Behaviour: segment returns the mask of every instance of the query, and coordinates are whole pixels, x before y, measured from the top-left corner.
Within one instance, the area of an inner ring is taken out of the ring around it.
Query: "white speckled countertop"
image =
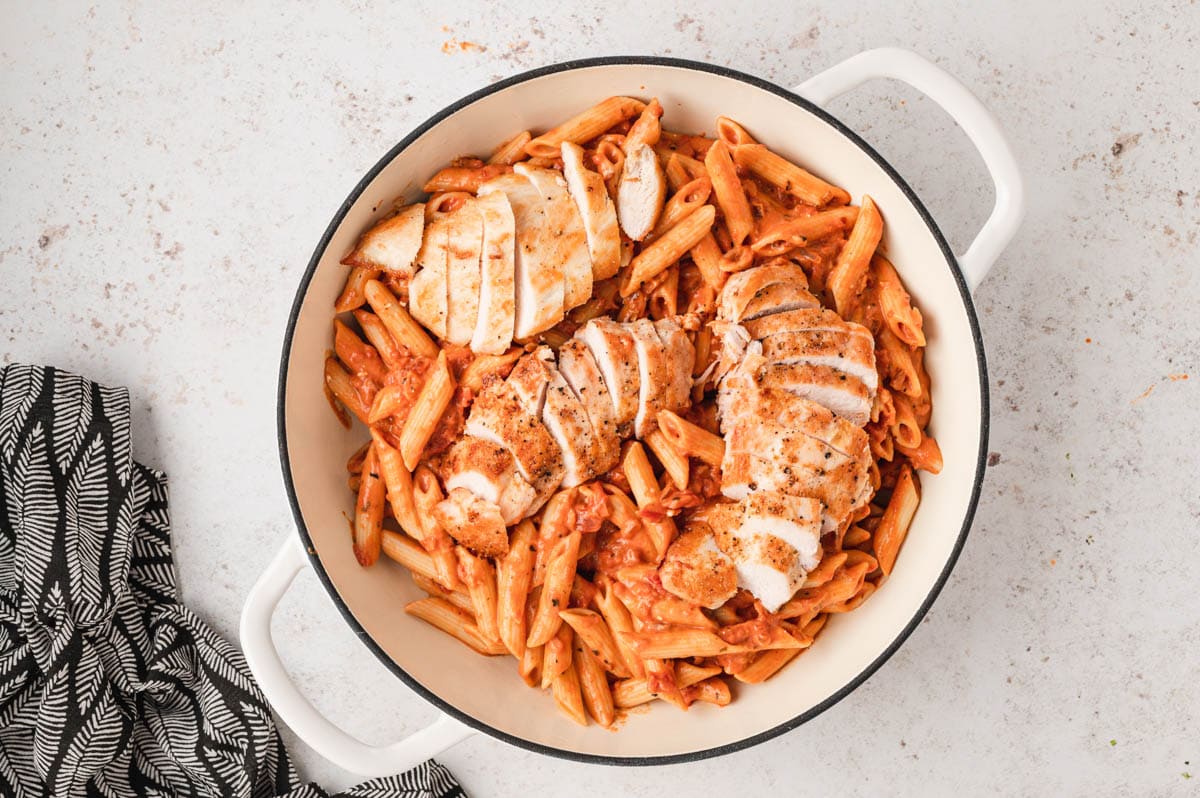
[[[477,736],[440,757],[474,795],[562,794],[585,782],[592,793],[643,796],[682,794],[1194,794],[1200,784],[1200,613],[1192,561],[1200,554],[1196,438],[1200,430],[1200,258],[1200,66],[1200,6],[1186,2],[1153,11],[1100,2],[1021,2],[987,14],[930,3],[902,12],[899,3],[713,3],[695,1],[564,8],[551,2],[509,4],[497,15],[485,4],[326,2],[287,20],[270,3],[242,2],[213,10],[193,3],[27,4],[7,6],[0,32],[0,361],[48,362],[133,391],[137,456],[170,474],[174,538],[184,599],[230,639],[248,588],[291,527],[275,454],[275,383],[282,333],[296,283],[327,221],[363,172],[413,125],[463,94],[514,72],[575,57],[619,53],[665,54],[726,64],[787,86],[863,48],[893,43],[922,53],[965,81],[1005,123],[1029,183],[1026,227],[976,294],[992,372],[991,463],[974,530],[953,577],[919,630],[870,681],[820,718],[770,743],[714,761],[644,770],[587,766],[546,758]],[[290,669],[319,707],[367,741],[383,742],[428,721],[434,711],[394,679],[351,634],[310,572],[287,595],[275,622]],[[963,247],[991,204],[983,170],[963,136],[933,104],[898,86],[879,84],[839,100],[831,110],[872,142],[918,190],[954,245]],[[336,788],[352,782],[285,733],[305,776]]]

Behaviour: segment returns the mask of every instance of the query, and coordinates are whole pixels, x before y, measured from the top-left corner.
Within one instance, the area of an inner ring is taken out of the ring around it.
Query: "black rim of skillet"
[[[569,760],[606,765],[645,766],[687,762],[725,755],[768,741],[807,722],[843,699],[873,675],[900,647],[920,623],[945,584],[966,542],[982,487],[989,433],[989,388],[982,336],[969,289],[948,243],[925,206],[896,170],[859,136],[820,107],[794,93],[762,79],[729,68],[691,60],[649,56],[611,56],[568,61],[517,74],[459,99],[415,128],[376,163],[356,185],[333,218],[319,242],[298,287],[285,332],[278,384],[277,424],[279,452],[285,486],[294,519],[314,570],[347,623],[361,640],[390,671],[431,704],[475,730],[527,750]],[[425,132],[449,116],[480,99],[517,84],[560,72],[613,65],[667,66],[705,72],[732,79],[769,92],[808,111],[836,129],[872,158],[901,189],[934,237],[957,284],[974,341],[980,381],[981,414],[980,441],[972,492],[957,540],[943,570],[913,617],[888,647],[860,673],[824,701],[780,725],[732,743],[680,754],[634,757],[595,755],[557,748],[526,740],[495,728],[467,714],[423,686],[387,655],[361,626],[341,598],[320,561],[300,510],[291,474],[285,419],[286,382],[294,329],[312,277],[330,241],[349,210],[381,170]]]

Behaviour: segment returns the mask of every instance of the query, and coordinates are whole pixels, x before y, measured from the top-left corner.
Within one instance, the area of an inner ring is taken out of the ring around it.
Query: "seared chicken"
[[[572,338],[561,346],[558,353],[558,370],[584,408],[592,428],[595,447],[594,453],[596,474],[603,474],[616,465],[619,459],[620,439],[617,433],[614,406],[591,350],[579,338]]]
[[[576,205],[567,192],[567,183],[558,171],[518,163],[514,168],[517,173],[526,177],[540,194],[544,213],[546,258],[560,268],[563,276],[563,311],[568,311],[586,302],[592,295],[592,265],[583,221]]]
[[[508,551],[509,541],[505,522],[497,505],[484,499],[463,488],[451,489],[447,497],[433,508],[433,517],[459,543],[481,557],[501,557]]]
[[[395,215],[379,222],[362,235],[355,248],[342,262],[351,266],[383,270],[402,282],[410,280],[415,272],[417,255],[422,243],[425,211],[423,204],[418,203],[402,209]]]
[[[483,236],[480,269],[478,316],[470,341],[471,351],[484,354],[500,354],[507,350],[513,340],[515,309],[514,263],[515,225],[513,213],[506,196],[501,191],[479,197],[476,202],[483,219]]]
[[[447,334],[448,304],[448,280],[450,215],[445,213],[433,213],[425,227],[423,242],[415,260],[419,268],[409,285],[409,313],[438,338],[445,339]]]
[[[457,489],[465,489],[483,500],[496,504],[506,525],[511,525],[526,517],[537,496],[536,492],[518,469],[513,457],[505,446],[482,438],[466,435],[454,443],[441,460],[438,470],[446,490],[451,493]]]
[[[816,499],[763,489],[735,503],[720,503],[703,510],[703,518],[712,530],[717,545],[735,565],[738,587],[751,591],[768,612],[774,612],[792,597],[803,584],[808,572],[818,565],[821,557],[821,502]]]
[[[664,588],[677,597],[710,609],[716,609],[734,596],[738,587],[738,574],[734,561],[718,546],[710,526],[700,521],[691,524],[668,548],[659,570],[659,576]]]
[[[499,176],[486,182],[479,189],[480,196],[498,192],[503,193],[509,201],[515,220],[515,303],[514,338],[525,339],[552,327],[562,320],[564,312],[564,276],[551,218],[540,191],[524,176],[516,173]]]
[[[862,380],[836,368],[808,363],[772,364],[764,366],[759,380],[763,387],[783,390],[819,404],[855,425],[862,426],[869,422],[873,398],[873,393]]]
[[[801,332],[782,333],[765,338],[762,342],[762,353],[766,360],[771,363],[792,364],[802,363],[835,368],[861,380],[873,395],[878,387],[878,374],[876,370],[873,341],[869,335],[862,335],[855,331],[806,330]]]
[[[569,192],[581,215],[587,239],[594,281],[606,279],[616,274],[621,264],[621,242],[615,207],[599,174],[587,168],[583,161],[583,149],[577,144],[570,142],[562,142],[561,149],[563,172]]]
[[[617,192],[617,211],[620,227],[631,240],[641,241],[653,230],[663,209],[666,193],[666,180],[663,169],[653,148],[645,144],[640,144],[631,152],[627,153]]]
[[[633,336],[626,325],[607,319],[601,318],[590,321],[576,332],[576,337],[590,348],[613,404],[615,421],[619,438],[626,438],[632,433],[635,417],[638,413],[640,380],[639,373],[639,361]]]
[[[474,199],[469,199],[446,217],[447,229],[447,327],[445,340],[456,345],[464,346],[470,343],[477,323],[481,283],[481,255],[484,231],[482,214]]]
[[[820,303],[807,289],[807,279],[803,271],[798,266],[775,264],[754,267],[730,276],[722,290],[718,306],[718,317],[723,320],[737,323],[775,312],[800,308],[820,308]]]

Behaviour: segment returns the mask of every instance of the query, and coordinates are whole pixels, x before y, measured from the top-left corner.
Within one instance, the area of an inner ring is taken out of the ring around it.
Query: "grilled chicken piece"
[[[483,218],[475,200],[469,199],[447,216],[447,328],[445,339],[455,345],[464,346],[470,343],[477,323],[481,285],[481,253],[483,242]]]
[[[648,319],[640,319],[627,325],[635,343],[639,372],[639,388],[637,409],[634,422],[634,433],[640,439],[657,427],[656,418],[659,410],[679,408],[667,406],[666,390],[673,381],[676,368],[684,365],[674,363],[668,356],[653,322]],[[690,363],[685,366],[690,370]]]
[[[511,454],[521,475],[535,491],[535,497],[526,514],[530,514],[540,508],[561,483],[565,472],[560,449],[540,419],[529,412],[511,381],[493,383],[475,399],[464,427],[464,433],[503,446]]]
[[[617,211],[620,227],[631,240],[642,241],[654,228],[662,211],[666,194],[666,179],[661,165],[652,147],[642,144],[626,155],[617,192]]]
[[[773,264],[754,267],[730,276],[722,290],[718,306],[718,318],[736,323],[770,313],[797,308],[819,308],[820,304],[807,289],[807,277],[799,266]]]
[[[438,471],[446,490],[451,493],[459,489],[465,489],[483,500],[496,505],[505,524],[511,525],[527,516],[537,496],[536,492],[518,469],[512,455],[503,445],[467,434],[455,442],[442,459]]]
[[[567,184],[560,173],[554,170],[518,164],[514,168],[515,172],[525,176],[541,195],[547,228],[546,240],[549,251],[548,257],[561,269],[563,277],[563,311],[568,311],[586,302],[592,295],[592,265],[584,223],[576,204],[567,191]]]
[[[667,409],[677,412],[689,406],[692,386],[692,371],[695,364],[695,347],[676,318],[665,318],[654,322],[654,326],[662,343],[667,360],[671,363],[670,379],[663,391],[663,406]]]
[[[766,389],[778,389],[817,403],[855,426],[863,426],[869,422],[874,394],[861,379],[829,366],[801,363],[797,364],[772,364],[764,367],[760,377],[760,384]]]
[[[810,330],[853,332],[870,337],[870,332],[863,326],[843,320],[835,311],[819,307],[813,308],[794,309],[775,313],[742,322],[748,334],[755,339],[762,339],[777,334]]]
[[[514,338],[526,339],[553,326],[562,320],[564,312],[564,275],[551,221],[541,193],[524,175],[514,173],[499,176],[482,184],[478,193],[481,197],[496,192],[504,193],[509,202],[514,216],[515,230],[515,303]]]
[[[762,342],[762,354],[768,362],[783,364],[807,364],[832,367],[861,380],[872,394],[878,389],[878,381],[874,353],[874,344],[869,334],[862,334],[857,331],[806,330],[798,332],[781,333],[767,337]]]
[[[532,416],[535,407],[539,410],[541,420],[560,449],[565,471],[561,487],[573,487],[597,475],[597,441],[585,408],[557,369],[553,351],[543,346],[519,360],[508,378]]]
[[[463,488],[457,488],[450,491],[447,497],[433,508],[433,516],[447,531],[455,541],[480,556],[492,558],[502,556],[508,551],[509,541],[506,526],[498,506]]]
[[[590,348],[613,404],[615,420],[618,436],[623,439],[631,434],[639,406],[639,360],[634,339],[627,326],[608,319],[593,319],[577,331],[576,336]]]
[[[445,339],[447,334],[448,296],[449,233],[450,229],[449,214],[435,213],[430,216],[425,229],[423,242],[416,258],[419,268],[409,285],[409,313],[439,339]]]
[[[351,266],[383,270],[399,281],[406,282],[412,278],[416,268],[416,258],[422,243],[425,214],[424,205],[419,203],[401,209],[397,214],[381,221],[364,233],[353,250],[341,263]]]
[[[732,559],[718,546],[710,525],[695,521],[670,546],[659,569],[659,576],[664,588],[677,597],[710,609],[716,609],[734,596],[738,587],[738,573]]]
[[[594,443],[595,470],[597,474],[605,473],[617,465],[619,460],[620,440],[617,434],[614,406],[592,352],[579,338],[572,338],[561,346],[558,353],[558,370],[584,408],[592,428]]]
[[[574,142],[562,142],[561,149],[564,175],[569,192],[580,213],[586,234],[591,261],[593,282],[609,278],[616,274],[621,264],[621,243],[615,207],[608,193],[602,178],[597,172],[587,169],[583,161],[583,149]]]
[[[735,565],[738,586],[748,590],[760,600],[767,611],[774,612],[792,597],[803,584],[807,575],[820,561],[821,503],[816,499],[763,490],[751,494],[739,502],[716,504],[704,511],[703,517],[713,531],[717,545]]]
[[[484,354],[500,354],[507,350],[513,339],[515,308],[514,268],[515,222],[511,207],[504,193],[496,192],[477,198],[476,204],[482,216],[483,234],[480,268],[480,284],[477,321],[470,340],[470,347],[474,352]]]
[[[874,394],[861,379],[851,376],[845,372],[828,366],[800,363],[796,364],[774,364],[765,366],[760,377],[760,384],[765,388],[779,389],[817,403],[857,426],[863,426],[869,421]]]

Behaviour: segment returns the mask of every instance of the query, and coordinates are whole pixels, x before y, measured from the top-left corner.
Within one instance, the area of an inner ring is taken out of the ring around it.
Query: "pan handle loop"
[[[966,251],[957,256],[958,263],[973,293],[1017,231],[1024,215],[1024,186],[1014,155],[998,121],[973,93],[954,77],[915,53],[891,47],[865,51],[831,67],[794,88],[796,93],[820,106],[872,79],[892,78],[903,82],[923,93],[944,109],[964,131],[978,150],[994,182],[995,202],[992,212]]]
[[[296,576],[309,561],[297,535],[291,534],[250,591],[240,620],[240,638],[247,663],[265,696],[279,718],[291,728],[300,739],[328,760],[348,771],[367,777],[378,777],[404,772],[474,734],[474,730],[443,712],[432,724],[397,742],[383,746],[370,746],[351,736],[322,715],[300,692],[285,670],[273,641],[270,625],[274,610]]]

